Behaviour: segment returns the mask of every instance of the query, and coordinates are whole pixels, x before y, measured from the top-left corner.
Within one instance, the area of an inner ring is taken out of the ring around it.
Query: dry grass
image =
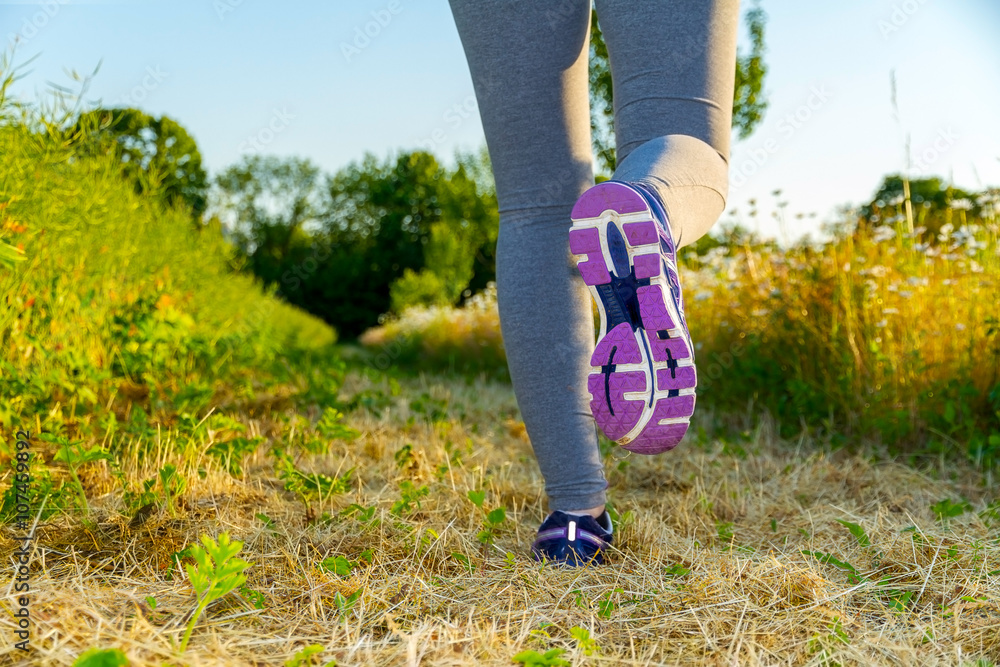
[[[134,529],[119,512],[120,499],[101,464],[93,464],[84,477],[97,525],[88,529],[76,518],[60,517],[39,528],[32,572],[32,665],[69,665],[86,647],[120,647],[135,664],[281,664],[310,643],[323,645],[322,662],[335,659],[339,665],[507,665],[518,652],[562,647],[573,664],[819,665],[823,664],[950,665],[1000,659],[1000,550],[997,526],[972,511],[943,524],[929,507],[943,498],[964,496],[981,512],[992,498],[971,469],[948,469],[946,481],[901,465],[819,450],[813,442],[781,443],[764,427],[738,443],[692,438],[676,451],[657,458],[608,456],[611,497],[621,516],[611,565],[601,569],[564,569],[542,566],[525,556],[544,508],[540,479],[508,386],[483,382],[468,385],[423,378],[402,386],[404,398],[422,394],[448,401],[448,416],[433,421],[401,399],[379,417],[361,409],[349,421],[363,433],[354,443],[332,443],[329,454],[301,459],[298,465],[333,474],[356,466],[353,489],[316,507],[333,518],[307,523],[301,502],[283,490],[263,452],[249,461],[242,481],[225,475],[203,454],[180,463],[190,482],[176,519],[156,514]],[[246,543],[241,556],[252,562],[248,584],[267,598],[260,611],[233,593],[208,608],[183,658],[173,652],[195,600],[185,575],[166,576],[171,555],[202,534],[217,535],[225,530]],[[476,541],[483,514],[466,498],[467,490],[486,488],[486,508],[505,506],[508,518],[491,548]],[[389,512],[404,479],[429,487],[419,509],[397,516]],[[280,414],[242,418],[250,433],[268,434],[278,444],[290,435]],[[373,555],[344,579],[318,566],[322,559],[339,555],[355,560],[368,548]],[[827,552],[857,568],[864,579],[851,584],[848,573],[801,551]],[[588,657],[569,632],[574,626],[588,629],[597,646]],[[371,523],[339,512],[353,503],[377,507]],[[863,548],[837,518],[862,525],[872,544]],[[8,665],[22,659],[10,640],[0,648],[0,661]],[[148,476],[158,460],[139,471],[136,457],[125,466],[130,479]],[[336,602],[361,589],[356,606],[341,615]],[[344,389],[363,390],[370,381],[354,373]],[[409,443],[415,454],[400,466],[393,455]],[[896,609],[891,598],[909,590],[912,600]],[[12,619],[0,618],[5,637],[13,637]],[[2,547],[10,554],[14,544],[5,528]],[[465,554],[474,569],[471,574],[453,553]],[[9,610],[15,599],[9,588],[2,601]],[[163,453],[174,448],[165,433]],[[257,515],[275,520],[269,528]]]

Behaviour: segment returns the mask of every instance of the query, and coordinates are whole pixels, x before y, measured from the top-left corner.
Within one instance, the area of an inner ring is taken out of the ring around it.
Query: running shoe
[[[610,546],[613,535],[613,527],[609,513],[605,510],[600,517],[596,519],[589,515],[572,515],[559,511],[552,512],[541,525],[531,551],[536,559],[572,566],[599,565],[604,563],[604,553]]]
[[[656,195],[643,184],[607,181],[588,189],[574,205],[569,241],[579,269],[600,311],[601,323],[588,381],[593,416],[602,432],[625,449],[642,454],[656,454],[670,450],[679,443],[687,431],[695,404],[696,373],[693,347],[685,319],[676,261],[676,249],[665,212]]]

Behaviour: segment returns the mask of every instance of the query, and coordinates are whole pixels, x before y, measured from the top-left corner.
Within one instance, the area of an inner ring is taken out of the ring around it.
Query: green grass
[[[10,119],[14,109],[8,102],[0,131],[0,239],[21,250],[21,261],[0,272],[0,292],[5,296],[0,318],[0,370],[0,425],[7,429],[30,426],[73,439],[93,426],[94,414],[126,393],[146,396],[150,411],[181,407],[194,415],[216,392],[229,390],[251,368],[281,368],[276,359],[286,350],[316,350],[335,342],[332,328],[264,292],[253,280],[232,270],[232,254],[218,227],[196,227],[186,209],[163,209],[153,197],[137,194],[121,177],[113,155],[79,160],[67,145],[71,138],[33,118],[30,109],[24,119]]]

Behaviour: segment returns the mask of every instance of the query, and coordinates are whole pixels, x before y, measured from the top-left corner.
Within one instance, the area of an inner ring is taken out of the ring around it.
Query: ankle
[[[572,515],[589,515],[596,519],[602,515],[605,510],[605,505],[603,504],[596,507],[587,509],[569,510],[562,510],[564,513]]]

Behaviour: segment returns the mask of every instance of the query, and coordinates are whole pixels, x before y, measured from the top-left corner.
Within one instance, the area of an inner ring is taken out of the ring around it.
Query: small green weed
[[[858,524],[850,522],[845,520],[837,519],[838,523],[844,525],[850,532],[857,542],[862,547],[871,547],[871,542],[863,527]]]
[[[179,649],[180,654],[185,652],[194,628],[200,616],[209,604],[243,585],[246,580],[244,571],[253,564],[235,557],[243,547],[242,542],[236,541],[231,542],[227,531],[219,535],[218,542],[206,536],[202,536],[201,541],[204,547],[194,544],[187,549],[189,555],[196,564],[186,564],[185,568],[197,598],[197,605],[188,624]]]
[[[451,552],[450,556],[455,560],[461,564],[467,569],[470,574],[474,572],[474,565],[466,555],[458,552]]]
[[[334,594],[334,604],[338,611],[338,619],[343,620],[347,613],[351,611],[359,600],[363,590],[360,588],[346,596],[339,591]]]
[[[477,533],[477,540],[484,545],[492,544],[495,539],[499,534],[500,530],[506,519],[506,509],[503,507],[498,507],[488,511],[484,508],[485,498],[485,490],[468,490],[467,497],[472,503],[483,512],[483,528]]]
[[[393,504],[390,509],[391,513],[397,516],[403,516],[412,512],[415,508],[420,509],[420,499],[428,495],[429,491],[428,487],[424,485],[417,487],[409,480],[403,480],[400,484],[400,499]]]
[[[300,470],[295,466],[290,456],[282,451],[275,450],[274,454],[277,461],[277,469],[279,478],[284,480],[284,489],[299,496],[304,505],[307,515],[312,516],[312,502],[317,501],[321,503],[327,500],[332,495],[346,492],[351,488],[352,468],[340,475],[334,477],[321,473],[307,473]]]
[[[554,648],[542,653],[532,650],[523,651],[514,656],[511,660],[522,664],[526,667],[569,667],[571,663],[559,657],[567,651],[564,649],[558,648]]]
[[[576,640],[578,649],[588,656],[594,655],[600,648],[596,640],[591,637],[589,629],[575,626],[570,629],[571,636]]]
[[[261,610],[266,608],[266,597],[261,592],[246,586],[239,587],[239,593],[254,609]]]
[[[379,518],[375,516],[378,508],[377,505],[373,505],[365,507],[353,502],[352,504],[340,511],[340,516],[349,517],[353,516],[357,521],[368,526],[373,526],[379,524]]]
[[[284,663],[285,667],[307,667],[313,664],[313,658],[319,654],[323,653],[325,649],[323,645],[319,644],[312,644],[300,650],[290,659]],[[336,660],[326,663],[327,666],[336,665]]]
[[[345,416],[343,413],[331,407],[327,407],[324,411],[320,420],[316,425],[316,430],[325,438],[331,440],[354,441],[361,433],[355,429],[350,427],[343,423]]]
[[[358,562],[349,560],[345,556],[337,555],[339,556],[324,559],[321,563],[321,567],[327,571],[332,573],[342,578],[346,578],[350,576],[355,567],[357,567]]]
[[[227,471],[231,475],[238,478],[243,476],[243,461],[254,453],[266,439],[259,436],[251,438],[238,437],[228,441],[215,443],[208,448],[206,453],[216,459]]]
[[[98,445],[86,448],[82,445],[82,441],[70,442],[65,438],[53,436],[43,433],[39,435],[39,439],[59,445],[59,449],[53,457],[53,461],[65,463],[69,471],[80,507],[85,517],[89,516],[89,506],[86,498],[86,494],[78,474],[80,467],[86,464],[104,460],[109,461],[113,460],[112,456]]]
[[[621,588],[615,588],[607,592],[597,600],[597,604],[598,608],[597,615],[601,618],[606,620],[610,618],[614,612],[619,607],[612,597],[616,594],[621,594],[625,591]]]
[[[808,645],[810,653],[815,654],[819,654],[824,664],[833,665],[841,664],[832,660],[832,653],[842,646],[850,645],[851,641],[849,636],[844,630],[839,618],[834,618],[833,622],[827,626],[827,632],[823,633],[816,633],[810,640]]]
[[[127,667],[131,663],[120,649],[106,649],[92,648],[81,654],[73,663],[73,667]]]
[[[931,505],[931,509],[934,513],[939,521],[946,522],[950,519],[960,516],[973,508],[964,498],[956,502],[949,498],[945,498]]]
[[[680,564],[671,564],[670,566],[665,568],[664,573],[668,578],[677,578],[682,577],[690,573],[690,569]]]

